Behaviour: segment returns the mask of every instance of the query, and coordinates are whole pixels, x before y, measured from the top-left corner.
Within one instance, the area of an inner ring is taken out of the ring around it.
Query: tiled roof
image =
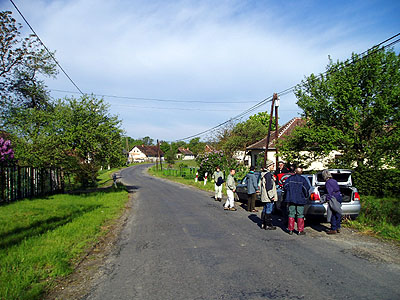
[[[154,146],[143,145],[139,146],[135,146],[148,157],[157,157],[158,155],[158,146]],[[160,148],[160,155],[163,156],[164,156],[164,154],[162,150]]]
[[[193,155],[193,152],[188,149],[190,148],[186,148],[180,147],[178,148],[178,152],[179,152],[184,155]]]
[[[205,147],[204,152],[205,150],[205,153],[215,152],[216,151],[215,148],[207,144]]]
[[[284,125],[279,128],[278,131],[278,139],[282,139],[291,134],[294,129],[298,126],[302,126],[305,124],[305,120],[301,118],[297,117],[292,119]],[[267,140],[267,135],[266,137],[259,141],[251,145],[246,148],[248,150],[265,150],[265,148]],[[275,137],[275,131],[271,131],[270,135],[270,139],[268,149],[275,149],[276,140]]]

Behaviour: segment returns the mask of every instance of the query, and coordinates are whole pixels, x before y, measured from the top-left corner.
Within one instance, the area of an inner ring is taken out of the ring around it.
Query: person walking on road
[[[215,201],[222,201],[222,185],[224,181],[224,175],[219,166],[218,167],[217,165],[216,170],[213,174],[212,178],[215,184]]]
[[[286,179],[285,184],[284,182],[285,197],[284,201],[288,203],[289,208],[288,223],[288,230],[290,235],[292,235],[294,230],[295,220],[297,214],[297,226],[299,235],[304,235],[304,206],[307,202],[309,194],[310,186],[308,182],[305,178],[301,176],[302,172],[302,168],[295,168],[295,174]]]
[[[261,201],[265,204],[261,214],[262,223],[261,228],[267,230],[274,230],[277,228],[273,225],[272,218],[272,212],[274,205],[274,203],[278,198],[276,186],[274,178],[272,171],[274,170],[274,162],[270,160],[267,160],[266,165],[267,168],[266,171],[261,173]]]
[[[258,185],[257,181],[258,181],[257,177],[255,174],[255,167],[251,165],[249,173],[246,176],[247,191],[248,197],[247,210],[250,212],[257,212],[259,211],[255,209],[255,203],[257,195],[258,190]]]
[[[235,211],[237,210],[234,206],[234,194],[236,190],[236,186],[234,176],[236,171],[234,170],[236,169],[231,169],[226,181],[227,196],[227,200],[224,206],[224,209],[227,210]]]
[[[328,201],[329,208],[328,212],[330,212],[328,215],[328,220],[331,224],[331,229],[327,231],[327,234],[335,234],[340,232],[341,224],[341,211],[342,195],[340,191],[340,188],[337,181],[333,179],[331,173],[326,169],[322,171],[322,177],[326,182],[325,186],[327,191],[326,198],[327,203]],[[330,216],[330,221],[329,219]]]

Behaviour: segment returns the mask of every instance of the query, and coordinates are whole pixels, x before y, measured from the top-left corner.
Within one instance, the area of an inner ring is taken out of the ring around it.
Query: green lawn
[[[0,299],[40,299],[44,292],[54,283],[57,278],[70,274],[73,270],[74,264],[98,239],[102,235],[106,233],[104,225],[109,224],[120,215],[128,199],[128,194],[122,187],[116,189],[112,188],[104,192],[96,192],[87,194],[73,195],[64,194],[30,200],[24,200],[0,207]]]

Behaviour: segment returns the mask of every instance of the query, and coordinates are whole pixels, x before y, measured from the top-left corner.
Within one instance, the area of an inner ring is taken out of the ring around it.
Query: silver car
[[[338,183],[343,197],[342,204],[342,216],[348,216],[354,219],[359,215],[361,209],[360,198],[358,191],[352,184],[352,179],[351,177],[352,171],[343,169],[329,169],[332,176]],[[305,207],[305,216],[315,216],[326,217],[328,204],[323,201],[324,196],[327,192],[325,186],[325,182],[322,177],[322,171],[312,175],[303,175],[309,177],[311,185],[310,195],[308,203]]]

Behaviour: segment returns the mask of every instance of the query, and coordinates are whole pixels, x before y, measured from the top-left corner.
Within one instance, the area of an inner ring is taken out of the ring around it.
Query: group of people
[[[305,235],[304,226],[304,207],[308,201],[310,186],[309,182],[302,175],[303,170],[299,167],[291,169],[286,168],[284,162],[280,162],[278,167],[275,171],[275,164],[272,160],[267,160],[266,165],[261,171],[261,184],[259,185],[254,166],[250,167],[250,171],[246,176],[246,181],[248,198],[247,205],[247,211],[252,212],[258,212],[255,206],[256,199],[259,192],[261,200],[265,204],[261,213],[261,228],[267,230],[274,230],[277,228],[273,224],[272,212],[274,207],[274,203],[278,201],[277,184],[276,179],[278,174],[285,173],[294,173],[283,182],[284,201],[287,206],[288,221],[287,228],[289,234],[292,235],[295,230],[296,217],[297,219],[297,231],[298,235]],[[335,206],[340,209],[333,209],[328,211],[329,218],[331,223],[331,229],[326,233],[331,234],[339,233],[341,222],[340,206],[342,201],[342,197],[338,183],[332,176],[328,170],[323,170],[322,175],[326,183],[326,191],[327,189],[326,201],[329,203],[328,207]],[[232,168],[226,180],[227,199],[224,205],[224,210],[237,210],[234,205],[236,186],[234,177],[236,170]],[[222,186],[225,181],[223,173],[218,166],[212,177],[215,183],[215,200],[222,202]]]

